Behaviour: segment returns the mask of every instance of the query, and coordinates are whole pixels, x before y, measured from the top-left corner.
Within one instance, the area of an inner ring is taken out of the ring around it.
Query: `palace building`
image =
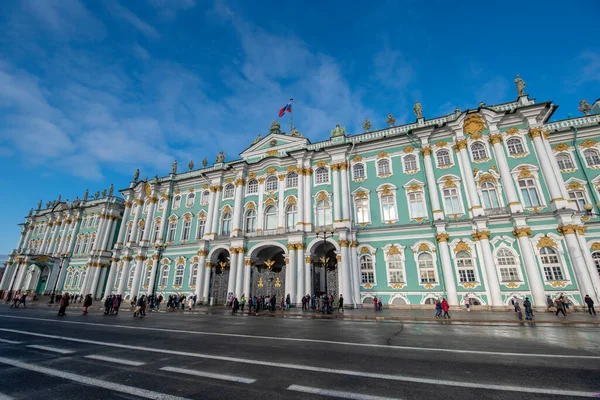
[[[205,159],[198,170],[191,161],[186,172],[179,171],[176,161],[169,175],[140,181],[138,170],[129,186],[113,195],[113,189],[70,202],[59,199],[31,211],[21,226],[20,241],[10,256],[0,290],[30,290],[38,293],[61,292],[92,293],[96,299],[119,293],[127,298],[152,293],[197,295],[199,303],[224,304],[228,294],[289,296],[296,305],[305,294],[328,292],[336,297],[343,293],[346,305],[359,307],[379,297],[385,305],[425,305],[445,296],[451,305],[461,304],[468,293],[472,303],[495,307],[507,305],[512,296],[529,297],[536,306],[544,306],[546,296],[566,295],[578,306],[586,294],[598,299],[600,292],[600,227],[597,204],[600,198],[600,103],[584,108],[585,116],[548,123],[557,106],[549,102],[537,103],[520,89],[517,101],[453,113],[433,119],[423,117],[420,103],[415,104],[416,122],[398,126],[390,113],[386,129],[374,130],[366,119],[363,134],[348,134],[338,124],[326,141],[312,143],[295,129],[286,134],[275,121],[266,137],[259,136],[236,160],[226,161],[222,152],[211,167]]]

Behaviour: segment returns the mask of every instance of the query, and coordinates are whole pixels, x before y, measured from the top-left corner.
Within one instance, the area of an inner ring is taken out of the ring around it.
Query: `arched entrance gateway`
[[[254,251],[255,255],[252,255],[251,282],[251,294],[258,297],[275,295],[277,300],[277,304],[280,304],[281,298],[286,296],[286,255],[284,249],[277,246],[267,246]]]
[[[228,249],[222,248],[214,251],[210,259],[211,271],[210,287],[209,291],[210,295],[210,304],[218,305],[222,305],[226,304],[228,295],[228,289],[230,270],[230,253]]]
[[[336,253],[336,247],[329,241],[325,242],[321,240],[319,243],[314,245],[312,249],[311,275],[312,289],[312,293],[319,295],[326,293],[333,296],[337,300],[339,296],[339,278],[338,257]],[[349,294],[344,296],[348,298]]]

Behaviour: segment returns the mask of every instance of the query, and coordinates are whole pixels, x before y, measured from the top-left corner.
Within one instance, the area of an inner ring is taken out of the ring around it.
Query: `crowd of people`
[[[261,311],[267,311],[274,312],[279,309],[283,311],[288,310],[292,307],[291,299],[289,294],[285,297],[282,296],[279,302],[276,295],[251,296],[247,298],[244,293],[239,299],[231,293],[228,294],[226,306],[231,309],[231,314],[236,315],[240,312],[243,313],[247,305],[247,313],[258,313]],[[343,295],[340,294],[336,305],[333,295],[329,295],[323,294],[319,296],[308,294],[301,298],[302,310],[307,311],[310,309],[314,311],[318,311],[324,314],[331,314],[336,306],[338,311],[344,311],[344,302]]]

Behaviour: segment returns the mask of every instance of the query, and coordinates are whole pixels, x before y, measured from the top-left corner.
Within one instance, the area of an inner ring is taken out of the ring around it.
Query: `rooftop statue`
[[[578,110],[586,115],[589,115],[591,111],[592,107],[585,99],[582,99],[579,104]]]
[[[369,132],[372,126],[372,125],[368,118],[365,118],[364,124],[363,125],[363,129],[367,132]]]
[[[32,216],[33,214],[33,209],[32,207],[29,211],[29,212],[28,216]]]
[[[454,111],[455,116],[461,115],[460,114],[461,112],[459,107],[456,107]]]
[[[171,173],[173,174],[176,174],[177,172],[177,160],[174,160],[173,164],[172,165],[172,169]]]
[[[294,126],[291,131],[289,135],[293,137],[298,137],[302,138],[303,136],[296,128],[295,126]]]
[[[417,118],[418,119],[423,118],[422,111],[422,105],[416,100],[414,105],[413,108],[415,114]]]
[[[158,174],[155,174],[155,176],[153,180],[154,185],[155,184],[158,183],[159,179]]]
[[[220,151],[216,157],[216,163],[223,163],[225,159],[226,156],[224,152],[222,151]]]
[[[59,193],[58,199],[57,197],[57,202],[60,203],[61,201],[61,197],[62,197]]]
[[[272,134],[282,134],[281,130],[280,129],[280,123],[276,120],[275,119],[271,125],[269,133]]]
[[[47,209],[51,207],[52,202],[50,201],[46,203],[46,207]]]
[[[113,196],[114,189],[114,185],[111,182],[111,184],[108,191],[108,196]]]
[[[139,177],[140,172],[139,169],[136,169],[136,171],[134,173],[133,181],[136,182],[137,182],[137,181]]]
[[[259,132],[257,136],[251,143],[250,146],[251,146],[257,143],[261,140],[262,140],[261,134]]]
[[[42,201],[41,199],[38,203],[37,209],[40,210],[41,210],[42,205]]]
[[[202,164],[203,168],[206,168],[208,164],[208,160],[206,157],[202,160]]]
[[[96,191],[98,192],[95,192],[94,196],[94,200],[97,200],[98,199],[100,195],[100,191]]]
[[[86,190],[84,194],[83,201],[87,201],[89,196],[89,189],[86,189]],[[138,173],[139,175],[139,172]]]
[[[193,160],[191,160],[188,165],[189,171],[192,171],[194,169],[194,165]]]
[[[516,79],[513,81],[515,82],[519,98],[520,97],[525,95],[525,83],[520,77],[518,73],[516,76]]]
[[[107,191],[105,188],[102,192],[102,197],[105,198],[106,197]]]
[[[340,125],[338,124],[336,124],[336,128],[335,129],[331,131],[331,136],[329,137],[335,137],[344,136],[346,132],[345,131],[345,127],[340,127]]]
[[[387,117],[386,122],[389,126],[390,127],[394,126],[396,122],[396,120],[390,112]]]

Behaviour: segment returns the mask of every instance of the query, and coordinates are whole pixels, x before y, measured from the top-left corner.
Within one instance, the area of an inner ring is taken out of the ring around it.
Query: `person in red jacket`
[[[449,310],[449,305],[446,299],[444,297],[441,304],[443,312],[444,310],[444,316],[442,317],[450,319],[450,316],[448,312]]]
[[[373,300],[374,302],[374,310],[377,311],[378,311],[378,299],[376,295]]]

